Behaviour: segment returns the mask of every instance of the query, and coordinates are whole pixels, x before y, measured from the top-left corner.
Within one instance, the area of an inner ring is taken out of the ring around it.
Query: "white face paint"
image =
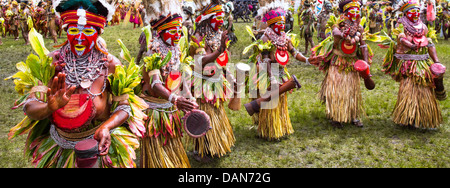
[[[167,44],[171,44],[172,42],[172,40],[173,39],[169,38],[165,41]]]

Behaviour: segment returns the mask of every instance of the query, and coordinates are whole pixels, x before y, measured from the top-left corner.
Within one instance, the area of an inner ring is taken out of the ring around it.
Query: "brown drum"
[[[87,139],[79,142],[75,145],[74,149],[76,157],[76,164],[78,168],[98,168],[98,161],[97,163],[98,155],[98,141],[94,139]]]
[[[203,136],[207,134],[205,133],[212,128],[210,125],[210,118],[208,114],[207,114],[203,111],[195,109],[189,112],[183,117],[184,123],[184,128],[188,135],[195,138],[198,138]]]

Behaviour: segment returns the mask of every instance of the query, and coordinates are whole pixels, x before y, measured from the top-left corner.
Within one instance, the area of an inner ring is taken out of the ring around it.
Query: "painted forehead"
[[[80,30],[89,29],[94,29],[95,31],[95,27],[90,25],[86,25],[82,26],[84,25],[71,24],[67,27],[70,29],[71,28],[76,28]]]
[[[222,16],[226,13],[222,12],[218,12],[220,13],[216,13],[215,16],[215,17],[220,16]]]

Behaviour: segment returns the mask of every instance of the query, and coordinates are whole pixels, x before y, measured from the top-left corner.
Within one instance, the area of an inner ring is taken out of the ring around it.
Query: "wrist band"
[[[153,80],[152,84],[151,85],[152,90],[156,84],[163,84],[163,82],[159,80]]]
[[[172,100],[175,96],[175,100],[174,102],[175,104],[176,100],[178,97],[175,93],[171,93],[168,99],[168,101],[172,103]]]
[[[128,105],[120,105],[116,107],[116,108],[111,115],[117,112],[118,111],[122,110],[123,111],[127,113],[128,115],[127,121],[131,116],[132,118],[131,107]]]
[[[32,101],[36,101],[41,103],[45,103],[45,102],[38,100],[40,99],[34,98],[30,98],[26,100],[23,105],[23,109],[22,107],[24,113],[26,114],[26,107],[28,103]]]

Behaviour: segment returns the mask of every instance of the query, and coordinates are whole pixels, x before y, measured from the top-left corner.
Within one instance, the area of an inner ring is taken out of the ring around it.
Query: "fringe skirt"
[[[435,93],[433,88],[421,85],[414,82],[413,78],[408,77],[401,80],[398,95],[397,101],[393,113],[393,119],[394,123],[402,125],[408,125],[413,126],[417,128],[438,128],[443,120],[440,107],[436,99]]]
[[[223,102],[220,102],[219,106],[215,107],[213,104],[201,102],[199,98],[197,101],[200,107],[200,110],[202,110],[210,116],[212,129],[207,132],[205,136],[198,138],[192,138],[194,143],[195,149],[199,154],[202,158],[204,155],[208,155],[212,157],[220,157],[231,151],[231,147],[234,146],[235,140],[234,134],[232,129],[231,124],[226,114]]]
[[[258,125],[258,135],[262,138],[270,140],[279,139],[286,135],[293,134],[294,132],[290,119],[288,110],[287,99],[287,94],[282,94],[279,98],[278,104],[276,108],[270,109],[261,109],[260,112],[253,115],[253,119],[254,123]]]
[[[140,163],[142,168],[190,168],[190,164],[182,142],[182,138],[180,112],[178,111],[171,113],[155,110],[148,110],[148,119],[146,123],[147,133],[141,141],[141,159]],[[169,110],[174,110],[174,108],[170,108]]]
[[[150,137],[146,136],[141,141],[141,155],[140,159],[142,168],[191,168],[190,163],[184,148],[181,137],[169,138],[165,141],[163,137]]]
[[[338,122],[345,123],[349,123],[356,119],[360,120],[361,114],[364,114],[360,84],[360,77],[357,72],[351,71],[346,72],[344,70],[340,72],[338,66],[330,66],[323,82],[322,83],[321,90],[319,94],[321,100],[326,106],[326,114],[327,118]]]

